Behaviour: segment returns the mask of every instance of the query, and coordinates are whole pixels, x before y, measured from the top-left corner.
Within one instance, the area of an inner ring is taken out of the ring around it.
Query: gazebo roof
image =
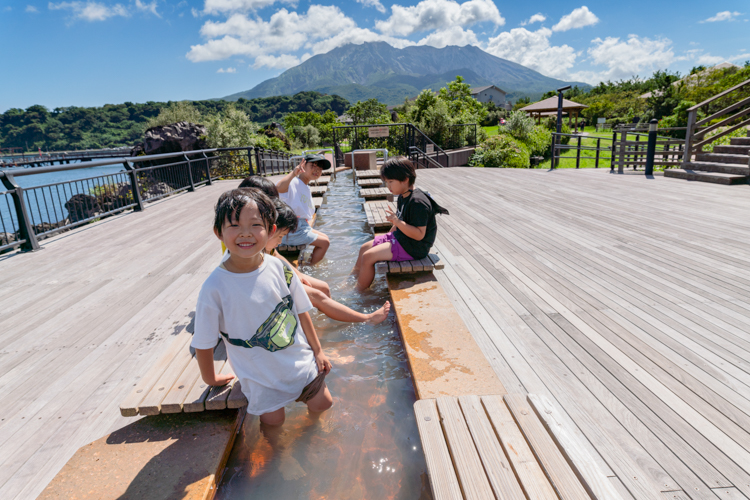
[[[554,96],[549,98],[522,108],[519,110],[529,113],[540,113],[553,111],[557,111],[558,103],[558,96]],[[588,106],[565,99],[563,99],[563,110],[568,111],[573,111],[587,108]]]

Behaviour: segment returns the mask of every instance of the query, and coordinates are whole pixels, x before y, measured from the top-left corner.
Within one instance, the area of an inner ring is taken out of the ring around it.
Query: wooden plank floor
[[[607,171],[566,169],[557,171],[458,168],[419,170],[417,183],[452,213],[439,218],[437,249],[446,266],[434,273],[509,392],[543,394],[562,407],[596,451],[598,463],[624,498],[750,498],[750,246],[750,186],[722,186],[640,175],[610,175]]]
[[[151,204],[142,213],[128,213],[45,240],[41,251],[25,254],[11,254],[0,257],[0,416],[0,499],[34,499],[79,447],[134,421],[119,415],[118,406],[150,364],[157,360],[189,322],[200,286],[220,260],[220,245],[212,233],[212,209],[220,193],[237,185],[237,181],[224,181]]]

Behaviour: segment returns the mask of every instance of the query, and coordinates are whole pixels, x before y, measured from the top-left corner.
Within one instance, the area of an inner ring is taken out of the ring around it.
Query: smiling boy
[[[324,380],[332,364],[323,352],[308,312],[312,306],[298,277],[278,259],[265,256],[265,248],[275,232],[276,211],[272,200],[258,189],[234,189],[222,194],[215,208],[214,233],[229,249],[229,258],[211,273],[201,288],[196,309],[194,338],[192,342],[203,380],[209,385],[217,386],[227,384],[234,377],[214,373],[213,348],[221,335],[227,345],[228,359],[248,401],[248,413],[259,415],[263,424],[280,425],[285,421],[284,406],[294,401],[303,401],[311,412],[321,412],[331,407],[333,400]]]

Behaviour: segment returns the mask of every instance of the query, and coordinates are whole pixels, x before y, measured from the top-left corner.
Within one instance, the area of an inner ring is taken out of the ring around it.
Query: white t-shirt
[[[272,412],[297,399],[306,385],[314,380],[318,371],[312,350],[299,323],[299,315],[313,308],[298,277],[277,258],[266,256],[258,269],[250,273],[232,273],[218,266],[202,285],[196,308],[194,337],[191,345],[197,349],[213,349],[221,332],[227,334],[230,340],[221,335],[227,347],[228,359],[248,401],[248,412],[257,415]],[[231,342],[248,342],[240,347]]]
[[[279,198],[291,207],[298,218],[302,218],[307,220],[311,220],[315,213],[315,209],[311,192],[309,186],[296,177],[290,183],[287,193],[279,193]]]

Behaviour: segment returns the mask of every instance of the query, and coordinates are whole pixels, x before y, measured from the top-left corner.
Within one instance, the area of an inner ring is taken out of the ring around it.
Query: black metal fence
[[[351,151],[369,149],[387,149],[391,155],[395,156],[399,155],[408,156],[414,160],[420,159],[422,166],[433,166],[434,162],[445,167],[449,166],[446,149],[455,149],[477,145],[478,135],[478,124],[462,124],[450,126],[429,135],[410,123],[354,125],[333,128],[333,135],[336,164],[345,163],[344,153]],[[430,156],[435,162],[424,160],[424,156]]]
[[[11,249],[34,250],[39,249],[39,240],[65,230],[130,209],[143,210],[146,204],[183,191],[192,191],[217,179],[240,178],[253,174],[268,175],[286,173],[294,167],[290,154],[261,148],[226,148],[164,154],[159,155],[119,158],[81,164],[31,168],[0,169],[0,179],[5,190],[0,193],[0,253]],[[15,178],[111,165],[122,165],[123,171],[26,187],[20,187]]]

